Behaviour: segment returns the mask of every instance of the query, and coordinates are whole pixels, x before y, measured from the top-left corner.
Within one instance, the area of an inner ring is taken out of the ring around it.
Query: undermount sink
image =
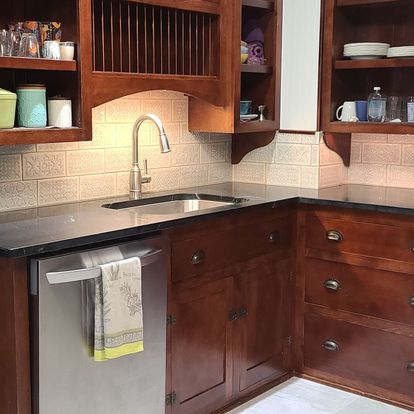
[[[179,214],[215,208],[240,204],[249,201],[247,198],[237,198],[205,194],[186,193],[182,194],[175,194],[150,198],[145,198],[137,200],[132,200],[102,205],[102,207],[116,210],[131,209],[138,210],[140,214],[155,215],[166,215]]]

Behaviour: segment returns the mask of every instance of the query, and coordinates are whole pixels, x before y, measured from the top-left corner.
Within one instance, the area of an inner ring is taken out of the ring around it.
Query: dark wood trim
[[[243,133],[237,134],[233,134],[232,139],[232,153],[231,158],[232,164],[236,164],[240,163],[244,156],[253,150],[267,145],[271,143],[275,136],[275,131],[268,132],[254,133],[249,134]]]
[[[273,69],[273,67],[269,65],[259,65],[245,64],[241,64],[240,69],[242,73],[257,73],[268,74],[272,73]]]
[[[77,71],[77,60],[68,61],[60,60],[38,59],[29,58],[11,57],[0,57],[0,68],[24,69],[37,70],[69,71]]]
[[[264,9],[272,10],[274,7],[274,3],[273,1],[263,0],[242,0],[242,6],[249,7],[259,8]]]
[[[342,69],[346,70],[359,69],[386,68],[412,67],[414,67],[414,58],[391,58],[389,59],[383,59],[361,60],[337,60],[334,65],[335,69]]]
[[[324,132],[323,137],[324,141],[327,147],[338,154],[342,159],[345,166],[349,167],[350,163],[351,141],[351,133],[345,133],[337,134]]]

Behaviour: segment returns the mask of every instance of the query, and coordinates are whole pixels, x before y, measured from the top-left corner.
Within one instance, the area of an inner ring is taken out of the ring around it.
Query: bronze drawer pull
[[[271,232],[268,236],[268,240],[270,243],[274,243],[280,241],[280,235],[278,231],[274,231],[276,232]]]
[[[339,282],[333,279],[329,279],[324,282],[324,287],[329,290],[331,290],[337,292],[341,289],[341,286]]]
[[[206,256],[204,251],[202,250],[198,250],[192,255],[191,262],[193,265],[197,265],[203,263],[204,261]]]
[[[414,307],[414,296],[413,296],[409,298],[408,303],[410,306]]]
[[[414,373],[414,362],[409,362],[406,367],[407,371],[411,373]]]
[[[332,352],[338,352],[340,349],[339,344],[332,340],[328,340],[324,341],[323,345],[322,345],[325,350]]]
[[[326,233],[326,238],[331,241],[337,241],[335,242],[342,241],[344,238],[341,232],[337,230],[328,230]]]

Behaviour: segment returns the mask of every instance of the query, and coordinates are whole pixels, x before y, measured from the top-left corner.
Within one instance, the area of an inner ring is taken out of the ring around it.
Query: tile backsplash
[[[309,188],[320,188],[349,183],[414,188],[414,136],[354,134],[352,139],[351,166],[345,169],[339,156],[328,149],[321,138],[321,134],[276,134],[273,142],[248,154],[239,165],[232,166],[230,160],[231,138],[224,134],[192,133],[188,131],[187,116],[188,100],[183,94],[170,91],[153,91],[133,95],[113,101],[94,109],[93,116],[93,140],[85,142],[10,146],[0,148],[0,211],[127,195],[129,184],[129,172],[132,157],[131,138],[133,123],[140,114],[152,112],[161,117],[170,141],[172,153],[161,155],[157,130],[151,123],[145,123],[140,130],[140,162],[147,158],[152,182],[143,186],[144,191],[159,191],[232,181]]]

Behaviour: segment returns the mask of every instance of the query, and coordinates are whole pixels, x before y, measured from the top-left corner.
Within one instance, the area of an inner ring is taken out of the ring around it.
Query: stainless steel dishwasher
[[[162,414],[165,410],[166,330],[166,321],[168,252],[163,237],[153,237],[114,246],[45,258],[32,260],[31,284],[32,306],[32,346],[33,412],[38,414]],[[142,266],[142,284],[144,327],[144,352],[104,362],[95,362],[88,354],[82,332],[81,291],[81,281],[101,275],[99,265],[132,257],[140,257]]]

